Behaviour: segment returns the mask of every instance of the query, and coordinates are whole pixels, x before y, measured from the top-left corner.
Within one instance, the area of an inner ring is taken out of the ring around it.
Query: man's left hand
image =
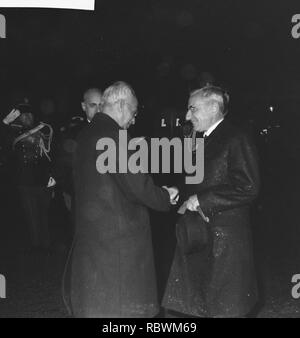
[[[197,196],[198,195],[192,195],[187,201],[187,202],[186,206],[188,210],[193,211],[197,211],[197,209],[199,206],[199,202]]]

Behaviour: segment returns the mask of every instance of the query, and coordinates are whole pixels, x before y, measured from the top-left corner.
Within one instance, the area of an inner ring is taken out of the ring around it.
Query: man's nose
[[[191,113],[189,109],[186,115],[186,119],[187,121],[191,119]]]
[[[97,108],[97,113],[101,112],[101,105],[98,105]]]

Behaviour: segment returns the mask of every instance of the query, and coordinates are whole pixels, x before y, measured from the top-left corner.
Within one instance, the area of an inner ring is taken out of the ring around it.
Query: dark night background
[[[274,117],[281,119],[288,125],[291,119],[297,119],[298,95],[300,88],[298,70],[300,43],[291,37],[292,15],[299,12],[295,1],[202,1],[198,0],[178,1],[165,0],[160,2],[151,0],[111,1],[96,0],[96,12],[37,9],[4,9],[0,12],[7,17],[7,39],[2,39],[0,45],[1,61],[0,70],[2,102],[12,104],[16,90],[26,90],[31,97],[55,97],[60,115],[70,113],[80,109],[78,103],[83,89],[91,85],[105,86],[117,79],[125,79],[133,85],[146,107],[156,108],[150,115],[157,114],[157,106],[181,109],[185,107],[187,94],[191,89],[198,86],[211,74],[217,83],[225,85],[231,93],[231,111],[240,119],[250,116],[262,121],[268,118],[267,109],[269,105],[275,106]]]
[[[300,232],[298,219],[300,154],[299,128],[300,118],[300,39],[294,39],[291,34],[293,14],[300,13],[300,1],[282,1],[187,0],[183,1],[167,0],[160,1],[148,0],[96,0],[96,12],[64,10],[30,9],[0,9],[0,13],[7,17],[7,38],[0,41],[0,116],[4,116],[22,96],[27,95],[38,110],[40,100],[50,98],[56,102],[55,121],[60,125],[70,117],[80,112],[81,94],[86,87],[95,86],[103,89],[116,80],[124,80],[132,84],[143,107],[135,128],[135,133],[151,135],[159,126],[160,116],[183,116],[189,91],[211,80],[227,89],[230,94],[229,117],[237,123],[250,126],[256,138],[261,159],[262,190],[253,212],[254,241],[258,272],[261,288],[262,317],[300,317],[300,301],[291,299],[292,275],[300,273]],[[11,263],[2,259],[0,273],[6,273],[13,281],[10,291],[11,299],[3,312],[4,316],[66,316],[60,301],[60,284],[63,259],[57,254],[46,269],[43,262],[37,258],[34,263],[13,258]],[[0,251],[5,259],[9,254],[10,240],[16,243],[22,242],[17,225],[13,225],[9,233],[0,239]],[[158,264],[158,271],[162,277],[158,284],[161,293],[166,271]],[[173,248],[165,252],[162,261],[169,263]],[[163,219],[158,229],[154,229],[154,233],[160,233]],[[6,211],[9,220],[13,212]],[[168,237],[167,227],[162,237]],[[39,274],[34,270],[34,266],[39,266]],[[5,228],[4,221],[0,220],[1,227]],[[22,291],[25,287],[29,290],[27,294]]]

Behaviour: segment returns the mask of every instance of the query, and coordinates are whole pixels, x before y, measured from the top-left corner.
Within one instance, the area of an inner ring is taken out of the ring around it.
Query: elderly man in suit
[[[191,93],[189,100],[186,119],[191,121],[195,132],[203,133],[204,141],[204,179],[200,185],[186,185],[181,195],[185,201],[188,212],[202,213],[202,217],[197,216],[198,225],[206,228],[208,240],[205,247],[192,252],[186,252],[178,245],[176,250],[165,293],[163,303],[169,314],[177,315],[203,317],[242,317],[248,315],[257,301],[257,289],[254,268],[249,217],[249,209],[252,201],[256,198],[259,188],[259,176],[256,151],[251,139],[241,130],[231,125],[226,119],[228,95],[220,87],[207,86]],[[188,232],[190,224],[186,224]]]
[[[138,102],[133,90],[129,85],[123,82],[117,82],[105,90],[103,97],[103,112],[95,115],[92,121],[79,135],[75,163],[74,179],[75,187],[75,208],[76,230],[72,262],[71,289],[71,299],[74,316],[79,317],[151,317],[157,315],[159,308],[157,301],[156,286],[151,235],[148,212],[147,208],[162,211],[168,211],[178,192],[177,188],[162,188],[155,186],[150,175],[143,173],[122,173],[118,170],[114,173],[110,172],[100,173],[96,164],[97,160],[104,152],[97,147],[99,140],[110,139],[115,143],[117,149],[122,146],[126,148],[126,144],[119,144],[119,132],[126,130],[134,123],[137,114]],[[114,165],[119,165],[117,156]]]

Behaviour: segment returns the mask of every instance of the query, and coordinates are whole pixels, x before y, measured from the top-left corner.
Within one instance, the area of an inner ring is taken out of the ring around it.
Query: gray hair
[[[109,104],[113,104],[120,100],[127,100],[131,98],[132,97],[136,98],[135,92],[134,91],[132,87],[128,84],[125,82],[119,81],[114,83],[105,90],[103,94],[103,103],[104,105]]]
[[[194,96],[196,95],[206,100],[217,102],[219,106],[220,112],[224,115],[228,114],[227,113],[227,108],[229,101],[229,95],[226,91],[219,87],[209,85],[202,88],[195,90],[191,92],[190,96]]]

